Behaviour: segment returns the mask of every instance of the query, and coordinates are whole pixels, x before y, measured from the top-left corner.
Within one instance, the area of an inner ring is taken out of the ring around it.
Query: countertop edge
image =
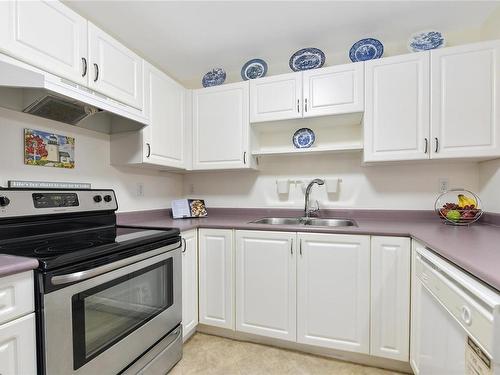
[[[6,255],[0,254],[0,277],[4,277],[36,269],[39,264],[37,260],[32,258],[23,257],[10,255]]]

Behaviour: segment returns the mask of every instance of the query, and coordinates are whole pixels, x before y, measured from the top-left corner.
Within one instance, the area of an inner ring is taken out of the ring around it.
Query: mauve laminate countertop
[[[122,213],[118,214],[119,224],[160,228],[176,227],[183,231],[198,228],[208,228],[254,230],[355,234],[367,234],[383,236],[400,236],[411,237],[495,289],[500,292],[500,221],[498,216],[489,214],[483,222],[466,227],[444,225],[432,211],[355,210],[322,210],[321,217],[353,218],[358,225],[353,227],[310,227],[299,225],[279,225],[255,224],[249,222],[262,217],[296,217],[301,215],[302,211],[293,209],[243,209],[213,208],[208,210],[209,214],[208,218],[186,219],[172,219],[170,209]]]
[[[38,267],[38,262],[36,259],[9,255],[0,255],[0,277],[22,272],[34,269]]]

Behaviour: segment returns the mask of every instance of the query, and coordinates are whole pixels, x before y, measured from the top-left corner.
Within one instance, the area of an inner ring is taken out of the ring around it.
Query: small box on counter
[[[172,207],[172,215],[174,219],[183,218],[188,218],[207,217],[207,212],[204,200],[198,199],[182,199],[178,200],[173,200],[171,205]]]

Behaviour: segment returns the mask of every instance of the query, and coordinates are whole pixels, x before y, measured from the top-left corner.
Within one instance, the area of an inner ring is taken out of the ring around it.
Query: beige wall
[[[117,194],[120,211],[162,208],[169,207],[171,199],[177,198],[182,195],[182,176],[174,174],[157,172],[142,168],[117,168],[110,165],[110,144],[109,135],[99,133],[9,110],[0,109],[0,127],[1,131],[0,146],[0,186],[6,186],[9,179],[27,180],[78,182],[91,182],[93,188],[114,188]],[[71,136],[76,138],[75,152],[76,166],[74,170],[24,165],[23,160],[23,128],[31,128]],[[136,196],[138,182],[144,184],[144,197]]]
[[[478,191],[478,175],[476,163],[429,161],[421,162],[388,164],[372,166],[362,166],[362,153],[337,154],[285,156],[262,158],[259,171],[253,172],[245,171],[192,173],[185,176],[184,181],[185,195],[189,197],[204,198],[209,207],[287,207],[302,208],[304,203],[304,194],[300,186],[291,185],[289,196],[278,196],[276,189],[276,179],[302,180],[308,182],[316,177],[323,178],[337,177],[343,179],[338,194],[327,194],[324,187],[314,187],[312,198],[320,201],[320,206],[324,208],[362,208],[385,209],[432,209],[439,190],[439,178],[443,177],[448,178],[451,187],[462,187]]]

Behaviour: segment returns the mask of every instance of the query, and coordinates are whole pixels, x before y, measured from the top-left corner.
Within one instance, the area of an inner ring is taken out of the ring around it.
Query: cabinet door
[[[330,67],[326,68],[303,71],[304,99],[304,117],[310,117],[339,114],[360,112],[364,112],[364,62]]]
[[[33,293],[34,289],[34,280],[33,271],[27,271],[25,272],[19,273],[0,278],[0,324],[24,315],[34,311],[34,297]]]
[[[143,109],[143,60],[137,55],[107,34],[89,22],[88,27],[89,53],[89,86],[93,89],[119,102],[121,102],[139,109]]]
[[[195,331],[198,324],[198,247],[197,230],[192,230],[181,234],[183,239],[182,264],[182,315],[183,337],[186,338],[190,336]]]
[[[364,126],[364,158],[365,162],[376,161],[408,160],[429,159],[430,146],[429,131],[430,117],[429,104],[430,100],[429,81],[430,77],[429,66],[429,52],[418,53],[374,60],[365,62],[365,103]]]
[[[236,330],[296,342],[296,268],[295,233],[258,231],[236,231],[235,239],[236,263]]]
[[[431,51],[432,92],[431,111],[431,128],[433,141],[432,158],[493,157],[500,156],[500,41],[492,41],[463,46],[453,47]]]
[[[199,248],[200,262],[199,275],[200,279],[199,284],[199,297],[200,323],[223,328],[234,329],[233,270],[233,234],[232,230],[207,229],[199,229]]]
[[[0,374],[7,375],[37,375],[36,360],[36,347],[35,324],[35,314],[32,313],[23,317],[4,324],[0,326]]]
[[[336,349],[369,354],[370,296],[370,236],[326,234],[298,234],[299,243],[297,292],[298,304],[297,320],[298,324],[297,342]]]
[[[26,1],[17,0],[0,2],[0,50],[5,53],[58,76],[63,77],[77,83],[87,85],[87,68],[86,70],[87,46],[87,21],[82,17],[58,1]]]
[[[410,239],[394,237],[372,237],[371,248],[371,355],[408,362],[409,358],[410,280]]]
[[[220,169],[245,168],[249,166],[249,129],[248,98],[248,82],[238,83],[196,90],[193,93],[193,169]]]
[[[302,72],[281,75],[272,77],[250,80],[250,122],[261,122],[290,119],[298,118],[302,118]]]
[[[145,112],[151,123],[143,130],[144,134],[144,158],[146,162],[166,166],[180,168],[184,168],[184,151],[185,99],[186,91],[182,86],[148,63],[145,63]]]

